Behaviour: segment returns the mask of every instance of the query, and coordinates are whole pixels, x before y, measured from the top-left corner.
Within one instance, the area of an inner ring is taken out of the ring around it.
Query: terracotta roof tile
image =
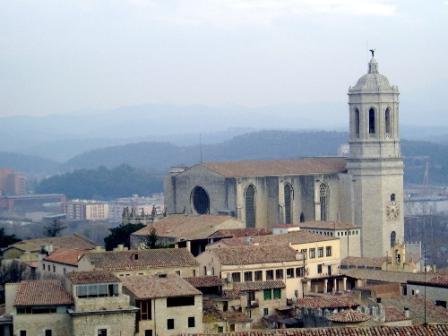
[[[137,269],[172,267],[193,267],[198,266],[198,263],[191,253],[186,248],[167,248],[163,249],[134,250],[124,251],[102,252],[93,252],[85,254],[82,258],[86,258],[96,269],[111,270],[139,270]]]
[[[337,308],[350,308],[358,306],[354,299],[350,296],[343,296],[325,295],[320,296],[307,296],[303,298],[297,299],[296,306],[300,308],[332,308],[330,309]]]
[[[137,298],[140,299],[148,299],[168,297],[186,296],[197,295],[201,295],[201,293],[187,281],[176,275],[155,276],[141,275],[127,276],[122,280],[123,286]]]
[[[387,259],[387,257],[347,257],[341,260],[341,266],[351,267],[374,268],[381,268],[384,262],[385,263]]]
[[[248,282],[238,283],[234,283],[234,289],[241,292],[248,291],[255,291],[267,289],[280,288],[285,288],[286,286],[284,282],[280,280],[268,280],[266,281],[258,281]]]
[[[211,170],[225,177],[245,177],[268,176],[297,176],[302,175],[325,174],[338,173],[346,171],[346,159],[339,157],[317,157],[315,158],[306,158],[298,160],[254,160],[238,161],[216,162],[203,163],[202,166]]]
[[[325,236],[304,231],[295,231],[290,233],[271,235],[263,235],[250,237],[250,242],[253,244],[283,244],[303,244],[317,242],[335,240],[339,238],[333,237]],[[239,237],[233,238],[224,239],[218,242],[219,245],[235,246],[248,245],[248,237]],[[213,248],[213,244],[209,247]]]
[[[195,287],[198,288],[212,287],[223,286],[224,283],[222,279],[221,279],[216,276],[200,276],[196,277],[191,277],[185,278],[185,280]]]
[[[177,240],[189,240],[206,238],[221,228],[229,228],[230,225],[233,228],[243,228],[245,224],[233,217],[229,216],[201,215],[194,215],[174,214],[163,218],[133,233],[132,236],[146,236],[150,234],[151,229],[155,228],[157,235],[164,237],[169,237],[174,238]]]
[[[385,314],[385,322],[392,322],[408,320],[409,318],[406,317],[403,311],[401,311],[397,308],[393,306],[386,306],[385,308],[384,306]]]
[[[238,332],[220,333],[221,336],[305,336],[412,336],[444,336],[448,335],[448,324],[438,324],[436,325],[424,325],[406,326],[394,327],[384,326],[362,327],[352,328],[354,327],[328,328],[298,329],[285,329],[263,330],[251,330]],[[204,334],[195,334],[198,335],[206,335]]]
[[[305,222],[299,223],[298,226],[303,229],[311,229],[332,230],[342,230],[355,229],[359,229],[360,227],[359,225],[355,225],[348,223],[344,223],[336,221],[307,221]]]
[[[21,241],[10,246],[10,247],[14,247],[23,251],[33,252],[40,251],[41,247],[47,245],[51,245],[55,248],[63,247],[73,249],[87,250],[94,249],[96,245],[91,241],[84,237],[78,234],[71,234],[73,235],[58,237],[51,237],[26,240]]]
[[[216,256],[222,265],[244,265],[264,263],[271,263],[301,260],[302,255],[288,245],[283,245],[280,249],[278,245],[245,245],[247,246],[224,247],[219,247],[210,249],[210,252]]]
[[[350,309],[348,310],[342,311],[335,314],[333,314],[327,317],[328,320],[339,323],[358,323],[368,321],[370,318],[370,316],[366,314],[356,311]]]
[[[98,270],[94,270],[92,271],[72,272],[67,275],[68,279],[70,280],[72,284],[85,284],[106,283],[116,283],[120,282],[120,279],[110,272]]]
[[[32,281],[23,281],[18,285],[17,292],[14,304],[16,306],[47,306],[70,305],[74,302],[71,296],[64,288],[60,280],[34,280]]]
[[[250,237],[262,235],[267,235],[272,234],[272,232],[266,229],[262,228],[243,228],[241,229],[222,229],[215,232],[211,235],[210,234],[209,238],[225,238],[246,237]]]
[[[49,261],[50,262],[64,264],[74,266],[78,266],[78,263],[83,254],[86,253],[86,250],[73,249],[65,248],[58,248],[52,253],[48,256],[42,259],[45,261]]]

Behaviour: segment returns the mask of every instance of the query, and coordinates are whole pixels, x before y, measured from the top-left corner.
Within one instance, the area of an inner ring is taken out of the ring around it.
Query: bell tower
[[[378,64],[374,57],[374,50],[370,50],[373,56],[368,64],[368,72],[360,78],[355,86],[349,88],[350,138],[350,153],[347,165],[348,173],[352,176],[353,200],[353,216],[355,223],[362,226],[361,246],[362,256],[371,257],[385,256],[395,242],[404,242],[403,191],[403,161],[400,153],[399,130],[399,94],[398,87],[391,85],[386,77],[378,72]]]

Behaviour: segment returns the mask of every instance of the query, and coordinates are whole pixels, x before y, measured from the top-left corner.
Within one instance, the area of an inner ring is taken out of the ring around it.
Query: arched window
[[[395,202],[396,201],[396,197],[395,193],[392,193],[390,196],[390,200],[391,202]]]
[[[375,124],[375,112],[373,108],[372,107],[369,111],[369,134],[375,134],[376,130],[375,129],[376,125]]]
[[[292,186],[289,183],[284,185],[284,200],[285,208],[284,206],[285,212],[285,224],[292,224],[292,215],[293,203],[292,201],[294,197],[293,190]]]
[[[394,231],[392,231],[390,235],[390,246],[393,247],[396,245],[396,232]]]
[[[256,214],[255,193],[255,188],[253,185],[249,185],[246,190],[245,197],[245,205],[246,223],[246,227],[255,227],[256,225]]]
[[[391,134],[391,125],[390,110],[388,107],[385,112],[385,132],[386,136],[390,136]]]
[[[201,186],[196,186],[193,190],[191,196],[194,210],[199,214],[206,214],[210,212],[210,200],[208,195],[204,188],[200,187]]]
[[[320,186],[320,205],[321,221],[327,221],[328,219],[328,203],[329,189],[327,185],[323,183]]]
[[[354,118],[355,136],[358,137],[359,137],[360,133],[360,117],[358,108],[356,108],[354,112]]]
[[[301,223],[305,222],[305,217],[303,212],[301,212],[299,220]]]

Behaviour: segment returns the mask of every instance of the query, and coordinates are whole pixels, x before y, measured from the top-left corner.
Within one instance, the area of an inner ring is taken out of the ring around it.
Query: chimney
[[[407,319],[411,318],[410,317],[410,311],[408,307],[404,307],[404,314]]]

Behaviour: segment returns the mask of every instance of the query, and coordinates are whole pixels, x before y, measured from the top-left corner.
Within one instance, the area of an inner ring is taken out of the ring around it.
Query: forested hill
[[[52,177],[43,181],[38,187],[38,192],[62,192],[72,197],[92,197],[107,198],[115,196],[125,196],[134,193],[145,194],[162,191],[162,179],[168,168],[175,165],[191,165],[200,162],[201,152],[204,161],[213,161],[255,159],[269,159],[298,158],[306,156],[324,156],[335,155],[340,145],[346,142],[348,134],[341,132],[303,132],[281,131],[262,131],[234,137],[230,140],[218,144],[199,146],[177,146],[167,143],[161,143],[147,142],[110,147],[96,150],[77,156],[64,165],[64,169],[75,172]],[[402,145],[402,152],[405,158],[405,182],[422,183],[426,162],[412,157],[430,157],[430,183],[448,185],[448,146],[426,142],[403,140]],[[123,163],[128,167],[120,167]]]

